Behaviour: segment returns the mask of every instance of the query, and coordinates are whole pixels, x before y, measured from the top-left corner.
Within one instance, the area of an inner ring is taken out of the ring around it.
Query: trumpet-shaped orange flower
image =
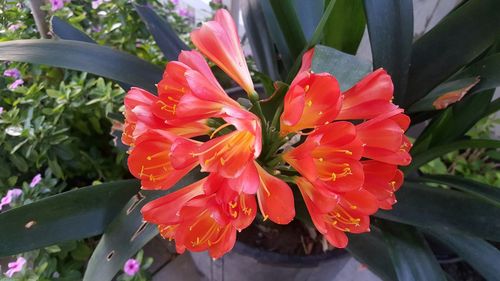
[[[177,182],[198,164],[194,158],[181,169],[175,169],[172,164],[171,157],[171,148],[173,143],[180,137],[172,134],[166,131],[158,130],[150,130],[139,137],[135,142],[135,146],[130,152],[128,160],[128,166],[131,173],[137,178],[141,180],[142,189],[167,189]],[[191,150],[196,149],[196,146],[189,143]]]
[[[280,126],[281,134],[285,135],[291,132],[297,132],[304,129],[314,128],[328,123],[334,120],[340,110],[341,106],[340,88],[335,78],[328,73],[315,74],[308,72],[301,72],[295,79],[285,96],[284,105],[284,110],[280,120]]]
[[[224,9],[220,9],[215,13],[214,20],[203,23],[201,27],[195,30],[191,34],[191,39],[194,45],[206,56],[217,65],[244,89],[249,94],[254,93],[254,87],[240,43],[236,25],[228,11]]]
[[[204,57],[196,51],[182,51],[177,61],[169,62],[157,86],[158,97],[139,88],[132,88],[125,97],[125,122],[122,141],[130,146],[128,164],[130,172],[141,181],[142,189],[168,189],[193,169],[206,173],[206,177],[145,205],[141,211],[145,221],[156,224],[163,238],[175,240],[177,251],[208,251],[213,258],[220,257],[232,249],[235,243],[237,232],[245,229],[254,221],[259,207],[263,219],[279,224],[287,224],[295,218],[294,194],[287,181],[297,185],[316,227],[334,247],[346,247],[348,240],[346,233],[360,233],[369,231],[370,216],[379,209],[391,209],[396,200],[394,193],[402,186],[403,175],[397,166],[409,164],[411,143],[404,134],[411,121],[392,101],[393,87],[389,76],[382,68],[368,75],[343,94],[335,77],[327,73],[313,73],[311,69],[314,49],[309,50],[303,55],[301,67],[284,98],[279,135],[270,132],[272,125],[265,120],[255,98],[254,88],[239,41],[236,26],[226,10],[219,10],[214,19],[191,33],[192,40],[199,50],[228,74],[251,96],[256,115],[228,96],[213,74]],[[263,143],[271,145],[263,148]]]
[[[362,143],[357,136],[355,126],[348,122],[335,122],[320,127],[307,137],[306,141],[296,148],[284,154],[283,159],[293,166],[296,170],[310,181],[325,188],[335,192],[344,192],[358,189],[363,185],[364,177],[362,166],[360,161],[363,151]]]
[[[255,162],[259,175],[260,185],[257,194],[260,209],[265,221],[268,217],[272,221],[278,224],[288,224],[295,216],[294,202],[293,193],[289,186],[283,181],[271,175]]]
[[[337,119],[342,120],[370,119],[387,112],[394,111],[398,107],[392,103],[393,95],[393,84],[391,78],[386,71],[380,68],[364,77],[363,79],[350,89],[343,93],[343,100],[341,109]]]
[[[340,194],[330,194],[319,186],[315,186],[304,178],[297,178],[296,182],[303,197],[314,224],[320,233],[322,233],[333,246],[340,248],[346,248],[348,239],[345,233],[361,233],[369,231],[369,215],[373,214],[377,209],[377,203],[376,198],[364,189],[356,190]]]

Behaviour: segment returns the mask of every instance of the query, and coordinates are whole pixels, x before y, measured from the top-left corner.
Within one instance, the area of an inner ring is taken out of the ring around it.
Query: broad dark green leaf
[[[319,43],[323,36],[325,31],[328,27],[326,25],[328,21],[332,14],[333,9],[336,3],[336,0],[332,0],[325,6],[325,10],[312,35],[307,45],[307,49],[309,49],[315,46]],[[306,51],[305,49],[302,51]]]
[[[337,0],[330,16],[325,26],[323,39],[322,43],[325,45],[350,54],[355,55],[365,30],[366,22],[365,15],[363,9],[363,0]],[[327,0],[325,3],[326,5],[331,2],[331,0]]]
[[[377,229],[372,227],[370,232],[366,233],[349,235],[349,241],[347,249],[352,256],[361,263],[366,265],[370,270],[376,274],[382,279],[388,281],[397,281],[398,279],[388,251],[387,245],[381,232]]]
[[[434,89],[427,95],[423,98],[411,106],[408,110],[410,113],[422,111],[427,111],[443,109],[439,107],[439,105],[434,104],[438,98],[447,94],[452,94],[463,97],[466,94],[471,94],[470,89],[476,85],[480,81],[478,77],[468,77],[443,83],[438,86]]]
[[[444,81],[462,67],[477,57],[494,43],[500,33],[498,26],[500,5],[500,1],[494,0],[470,0],[465,3],[448,15],[437,25],[413,44],[407,92],[405,102],[405,107],[419,100],[439,84]]]
[[[106,47],[90,43],[68,40],[15,40],[17,41],[0,42],[0,60],[20,61],[38,64],[43,64],[87,72],[115,80],[127,83],[150,91],[154,93],[156,90],[155,84],[162,79],[162,70],[154,65],[129,54]]]
[[[158,234],[157,226],[143,223],[141,211],[139,210],[147,203],[155,199],[175,191],[193,182],[201,176],[193,171],[173,187],[168,190],[158,191],[141,191],[133,197],[109,225],[106,229],[98,245],[94,251],[88,263],[84,278],[84,281],[92,281],[96,280],[103,281],[111,281],[118,271],[122,268],[126,261],[138,251],[147,243]]]
[[[423,98],[411,106],[409,110],[411,112],[430,110],[434,110],[432,103],[436,98],[443,94],[453,91],[462,89],[467,90],[468,95],[500,86],[500,54],[497,53],[486,57],[476,62],[457,73],[446,82],[439,85]],[[475,82],[479,79],[477,86]],[[469,90],[470,85],[474,87]]]
[[[436,117],[431,122],[425,129],[416,141],[412,153],[421,153],[432,147],[452,142],[463,138],[466,133],[481,119],[483,118],[488,108],[490,101],[494,94],[494,90],[487,90],[487,91],[464,97],[461,102],[455,104],[442,112]]]
[[[259,0],[249,0],[244,2],[242,7],[243,17],[246,32],[252,51],[252,58],[254,59],[259,70],[269,76],[274,80],[283,79],[280,76],[277,66],[277,57],[274,49],[274,45],[265,21],[263,21],[264,15]]]
[[[312,70],[317,73],[327,72],[335,76],[339,83],[342,91],[349,89],[371,71],[371,65],[369,62],[361,61],[360,59],[332,48],[320,45],[316,45],[312,65]]]
[[[407,181],[397,193],[397,197],[398,203],[394,205],[392,210],[388,211],[380,211],[375,214],[378,217],[389,220],[429,229],[444,230],[471,235],[494,241],[500,241],[500,224],[497,223],[500,216],[500,210],[497,206],[486,201],[462,192],[414,183]]]
[[[297,15],[294,8],[293,4],[293,0],[268,0],[271,6],[282,33],[284,37],[289,50],[293,60],[297,59],[307,44],[307,42],[303,32]]]
[[[409,174],[417,169],[421,166],[432,160],[448,153],[454,151],[461,149],[472,148],[500,148],[500,141],[494,140],[470,139],[472,140],[466,140],[458,141],[433,147],[423,151],[419,151],[419,153],[413,155],[412,163],[408,166],[403,168],[404,172],[407,174]]]
[[[63,20],[56,16],[51,17],[51,29],[55,34],[59,38],[66,40],[73,40],[91,43],[95,43],[95,41],[86,34]]]
[[[430,280],[437,281],[445,281],[446,278],[441,268],[434,255],[427,244],[422,234],[415,228],[407,225],[388,222],[381,223],[381,228],[385,237],[391,258],[397,275],[399,280],[410,281]]]
[[[400,105],[404,104],[412,48],[413,36],[413,8],[411,0],[394,1],[390,0],[364,0],[366,17],[372,52],[374,70],[383,66],[391,76],[394,84],[394,93],[395,103]]]
[[[473,89],[472,93],[494,88],[500,86],[500,53],[496,53],[486,57],[474,63],[462,70],[452,77],[452,79],[460,79],[470,77],[479,77],[480,81]]]
[[[31,250],[66,241],[81,239],[101,234],[109,223],[113,220],[126,203],[139,189],[139,183],[135,180],[125,180],[81,188],[53,196],[0,214],[0,242],[0,256],[7,256]]]
[[[492,186],[458,176],[446,175],[426,175],[418,178],[418,180],[446,185],[460,190],[490,202],[500,208],[500,190],[498,187]]]
[[[282,76],[285,77],[290,69],[291,69],[295,59],[292,55],[290,50],[287,44],[287,42],[272,8],[269,0],[259,0],[262,10],[267,28],[279,54],[280,61],[284,69],[284,73],[282,73]]]
[[[155,41],[165,56],[168,61],[177,60],[179,53],[183,50],[189,50],[189,48],[179,37],[167,21],[158,16],[149,6],[134,4],[134,7],[149,31],[152,35]]]
[[[499,280],[498,267],[498,261],[500,261],[500,252],[497,248],[485,241],[478,238],[455,233],[449,233],[445,231],[432,231],[428,231],[434,238],[440,241],[461,257],[482,275],[487,280]]]
[[[303,33],[304,33],[306,40],[310,40],[322,16],[325,4],[324,5],[324,0],[310,0],[306,1],[300,0],[294,0],[293,4],[301,25]]]
[[[58,38],[66,40],[72,40],[85,42],[92,43],[97,43],[86,34],[76,28],[70,24],[55,16],[53,16],[51,20],[51,30]],[[130,85],[123,82],[117,82],[120,86],[120,87],[126,91],[128,91],[131,87]]]

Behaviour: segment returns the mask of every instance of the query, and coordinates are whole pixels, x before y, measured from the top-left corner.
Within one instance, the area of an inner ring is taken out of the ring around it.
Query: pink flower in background
[[[214,4],[222,4],[222,0],[212,0],[211,2]]]
[[[21,76],[20,71],[16,68],[10,68],[12,69],[7,69],[5,70],[3,75],[6,77],[12,77],[17,79]]]
[[[51,6],[52,6],[51,9],[52,11],[56,11],[64,7],[64,1],[62,0],[50,0]]]
[[[17,24],[13,24],[8,27],[8,30],[11,31],[15,31],[21,27],[23,25],[20,23],[15,23]]]
[[[189,17],[190,13],[188,9],[184,8],[180,8],[177,10],[177,14],[182,17]]]
[[[15,80],[12,84],[11,84],[7,87],[11,90],[13,90],[24,84],[24,80],[20,79]]]
[[[178,5],[179,4],[179,0],[170,0],[171,3],[175,5]]]
[[[0,107],[0,114],[4,113],[3,112],[3,107]]]
[[[41,174],[38,174],[34,176],[29,186],[32,188],[39,184],[40,183],[42,179]]]
[[[18,257],[16,261],[14,262],[9,263],[8,266],[9,270],[4,274],[11,279],[13,275],[18,272],[22,271],[23,268],[26,263],[26,259],[25,259],[22,257]]]
[[[92,4],[92,8],[95,9],[97,9],[100,5],[106,2],[109,2],[109,0],[93,0],[91,6]]]
[[[10,190],[9,190],[5,196],[0,199],[0,210],[2,210],[4,206],[10,205],[13,200],[19,197],[23,193],[21,189],[17,188],[15,188]]]
[[[140,269],[140,265],[138,261],[134,259],[130,259],[126,261],[126,262],[123,269],[126,274],[130,276],[134,276],[139,270]]]

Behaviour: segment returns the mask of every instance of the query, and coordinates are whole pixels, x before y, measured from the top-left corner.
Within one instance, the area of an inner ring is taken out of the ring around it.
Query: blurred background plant
[[[68,187],[76,187],[130,177],[124,164],[125,152],[114,145],[117,137],[110,134],[113,128],[119,129],[120,124],[113,120],[122,109],[124,91],[119,86],[94,75],[58,68],[15,62],[0,63],[0,199],[0,212],[23,205],[66,191]],[[149,32],[128,0],[111,1],[107,0],[83,1],[48,1],[40,9],[46,12],[45,23],[53,16],[60,17],[91,36],[94,41],[138,56],[161,67],[166,60]],[[11,278],[2,274],[0,280],[81,280],[85,265],[96,244],[92,239],[65,243],[29,252],[18,256],[26,259],[26,264],[15,264],[22,269],[18,274],[15,269]],[[40,38],[39,33],[29,7],[29,1],[7,1],[0,2],[0,41]],[[182,39],[188,41],[189,33],[195,25],[192,15],[178,7],[177,1],[148,1],[148,5],[154,7],[158,14],[169,22]],[[135,259],[138,268],[134,274],[123,273],[117,280],[130,281],[150,280],[150,276],[144,272],[152,262],[151,258],[144,259],[142,250]],[[6,272],[10,268],[7,263],[0,262],[0,272]],[[13,257],[5,261],[13,262],[17,259]]]

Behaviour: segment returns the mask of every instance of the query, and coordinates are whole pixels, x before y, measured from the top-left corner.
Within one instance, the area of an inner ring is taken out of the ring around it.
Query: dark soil
[[[253,247],[286,255],[303,256],[320,254],[324,252],[324,247],[322,242],[323,238],[316,230],[308,230],[306,226],[298,220],[294,220],[289,225],[278,225],[271,222],[262,222],[254,223],[250,226],[238,234],[238,240],[245,244]]]

